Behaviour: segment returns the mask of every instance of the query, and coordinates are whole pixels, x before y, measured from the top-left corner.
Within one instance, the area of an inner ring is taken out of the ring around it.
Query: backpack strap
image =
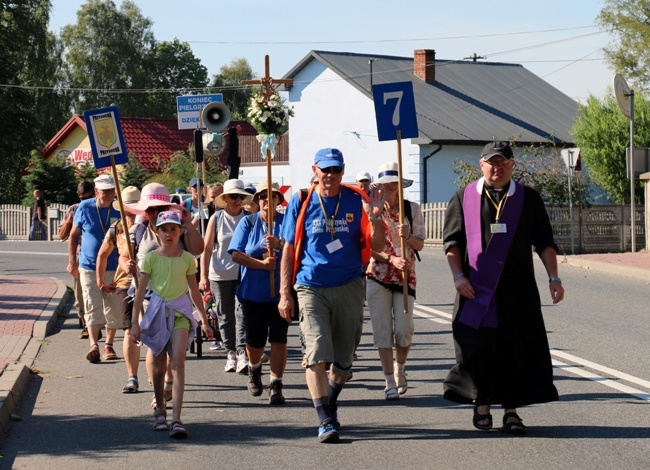
[[[121,219],[118,219],[109,226],[108,232],[110,237],[111,243],[112,241],[113,246],[117,246],[117,236],[116,232],[118,223],[121,223]]]
[[[138,254],[140,244],[147,229],[148,225],[148,220],[139,224],[137,224],[133,240],[132,240],[134,247],[134,254]]]
[[[408,220],[411,227],[413,226],[413,220],[411,203],[408,199],[404,199],[404,214]],[[418,261],[420,262],[421,260],[419,253],[417,250],[413,250],[414,253]]]

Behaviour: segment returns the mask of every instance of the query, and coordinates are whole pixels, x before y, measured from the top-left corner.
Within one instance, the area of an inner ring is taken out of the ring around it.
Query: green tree
[[[34,151],[27,170],[27,174],[23,178],[25,185],[25,192],[22,204],[29,206],[34,203],[33,192],[36,189],[40,190],[47,203],[73,204],[79,201],[76,190],[77,186],[75,171],[74,167],[67,162],[65,158],[60,157],[56,157],[50,162],[44,161],[38,152]]]
[[[637,88],[643,91],[650,89],[650,0],[606,0],[597,20],[601,26],[609,32],[613,39],[609,47],[604,49],[606,59],[613,69],[623,74]]]
[[[85,180],[88,181],[93,181],[98,175],[97,171],[92,160],[89,160],[84,162],[79,165],[76,171],[77,177],[77,183]]]
[[[517,164],[513,172],[513,179],[538,191],[544,201],[548,204],[563,205],[569,203],[568,180],[568,173],[564,165],[559,149],[555,147],[549,147],[531,145],[518,148],[515,142],[510,143],[517,156],[516,160]],[[461,188],[481,177],[482,173],[479,165],[462,159],[454,161],[452,171],[458,175],[456,185]],[[588,205],[591,194],[589,176],[584,174],[580,176],[573,174],[571,181],[572,189],[571,193],[573,202],[575,205],[584,207]]]
[[[577,116],[572,131],[576,144],[581,150],[581,159],[586,165],[594,182],[604,190],[610,199],[619,204],[625,204],[630,202],[630,183],[626,173],[625,150],[629,145],[629,121],[622,115],[613,96],[609,95],[601,100],[591,95],[585,104],[580,104]],[[650,104],[642,94],[636,94],[635,99],[635,147],[650,147]],[[637,181],[636,186],[636,200],[640,202],[641,186]]]
[[[135,154],[129,153],[129,163],[125,165],[122,165],[121,171],[119,171],[119,177],[120,187],[123,188],[130,186],[134,186],[141,190],[151,175],[149,171],[141,165],[139,158]]]
[[[17,203],[22,199],[25,187],[22,178],[22,173],[29,161],[31,151],[42,147],[69,117],[68,101],[64,94],[52,89],[59,87],[61,61],[59,45],[55,37],[47,32],[51,0],[23,0],[19,2],[6,0],[0,0],[0,85],[0,108],[4,122],[0,128],[0,191],[0,203]]]
[[[158,165],[163,168],[161,173],[151,177],[149,181],[154,181],[163,184],[172,192],[177,188],[187,188],[190,180],[196,176],[196,165],[194,155],[193,146],[191,143],[187,152],[183,151],[176,152],[167,162],[159,158]],[[226,171],[218,157],[213,157],[205,156],[205,160],[206,174],[205,183],[208,184],[216,182],[222,182],[226,180]],[[199,177],[203,179],[201,168],[199,166]]]
[[[241,80],[250,80],[255,78],[252,70],[248,62],[245,58],[236,58],[228,65],[223,65],[220,69],[220,73],[214,75],[211,87],[216,88],[218,92],[223,93],[224,102],[230,110],[233,120],[246,120],[247,109],[250,99],[253,94],[253,89],[249,87],[244,89],[241,84]]]

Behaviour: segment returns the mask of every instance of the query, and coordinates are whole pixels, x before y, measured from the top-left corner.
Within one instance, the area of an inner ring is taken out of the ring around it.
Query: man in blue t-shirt
[[[362,277],[362,265],[369,260],[371,250],[381,251],[384,243],[384,230],[380,216],[383,210],[383,198],[378,188],[371,191],[370,198],[359,188],[341,184],[345,166],[342,153],[337,149],[328,148],[317,151],[312,169],[319,183],[312,186],[304,200],[299,191],[292,198],[286,211],[282,234],[286,241],[281,262],[280,313],[289,322],[295,307],[290,288],[295,284],[300,310],[300,325],[305,338],[306,381],[319,419],[318,437],[320,442],[337,442],[340,425],[338,420],[337,399],[349,375],[354,353],[362,332],[364,293]],[[329,374],[326,366],[331,363]]]
[[[89,362],[96,363],[100,361],[98,342],[101,327],[105,325],[107,334],[103,357],[105,360],[118,359],[112,344],[118,327],[122,328],[119,298],[110,290],[118,263],[116,248],[108,257],[105,278],[105,286],[98,287],[96,281],[96,262],[98,253],[105,235],[111,225],[120,218],[120,213],[112,205],[115,195],[115,184],[113,178],[107,174],[95,178],[95,197],[82,201],[75,212],[73,222],[68,241],[69,261],[67,271],[74,277],[78,276],[81,284],[84,302],[85,317],[90,347],[86,357]],[[78,254],[77,252],[80,239],[84,239]]]

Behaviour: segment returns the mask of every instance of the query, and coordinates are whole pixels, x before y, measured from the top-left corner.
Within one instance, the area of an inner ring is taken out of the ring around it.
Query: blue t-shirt
[[[336,209],[340,196],[322,197],[327,217],[324,216],[317,192],[312,192],[311,200],[305,202],[308,206],[306,212],[300,266],[297,273],[296,284],[314,287],[333,287],[347,284],[362,274],[361,239],[360,223],[363,209],[361,196],[348,188],[341,187],[341,197],[338,212]],[[285,221],[283,225],[283,237],[287,242],[295,245],[296,223],[301,204],[297,192],[291,199],[286,211]],[[330,219],[335,212],[334,227],[336,233],[332,237]]]
[[[73,222],[81,231],[81,237],[83,241],[79,254],[79,267],[90,270],[96,270],[96,265],[97,255],[102,244],[106,232],[112,223],[120,219],[120,213],[111,206],[108,208],[99,208],[96,204],[96,198],[89,198],[79,203],[78,207],[74,214]],[[112,271],[116,270],[118,263],[118,250],[115,248],[108,257],[106,271]]]
[[[275,255],[277,259],[275,273],[275,297],[270,297],[269,276],[270,272],[266,270],[248,268],[241,266],[241,281],[237,291],[238,298],[256,302],[279,302],[281,251],[276,249]],[[257,259],[263,259],[267,249],[262,249],[261,245],[268,230],[267,224],[263,222],[260,215],[256,213],[242,218],[234,231],[228,250],[231,255],[235,250]],[[283,214],[277,213],[274,220],[273,231],[273,236],[280,237],[284,218]]]

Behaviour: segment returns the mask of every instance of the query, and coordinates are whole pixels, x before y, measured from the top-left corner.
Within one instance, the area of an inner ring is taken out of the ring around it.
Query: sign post
[[[396,140],[397,144],[399,219],[399,224],[403,226],[404,220],[403,176],[401,138],[416,138],[419,134],[417,123],[413,89],[412,82],[397,82],[372,86],[373,97],[374,101],[379,141]],[[409,313],[408,290],[408,266],[402,271],[404,313]],[[401,256],[405,261],[407,256],[406,237],[402,237],[401,244]]]
[[[120,214],[130,259],[135,259],[134,250],[128,235],[129,231],[125,214],[119,181],[115,164],[125,164],[129,161],[118,109],[115,105],[105,108],[85,111],[84,116],[93,156],[93,161],[96,169],[105,168],[110,166],[115,185]],[[137,277],[135,283],[137,287]]]

